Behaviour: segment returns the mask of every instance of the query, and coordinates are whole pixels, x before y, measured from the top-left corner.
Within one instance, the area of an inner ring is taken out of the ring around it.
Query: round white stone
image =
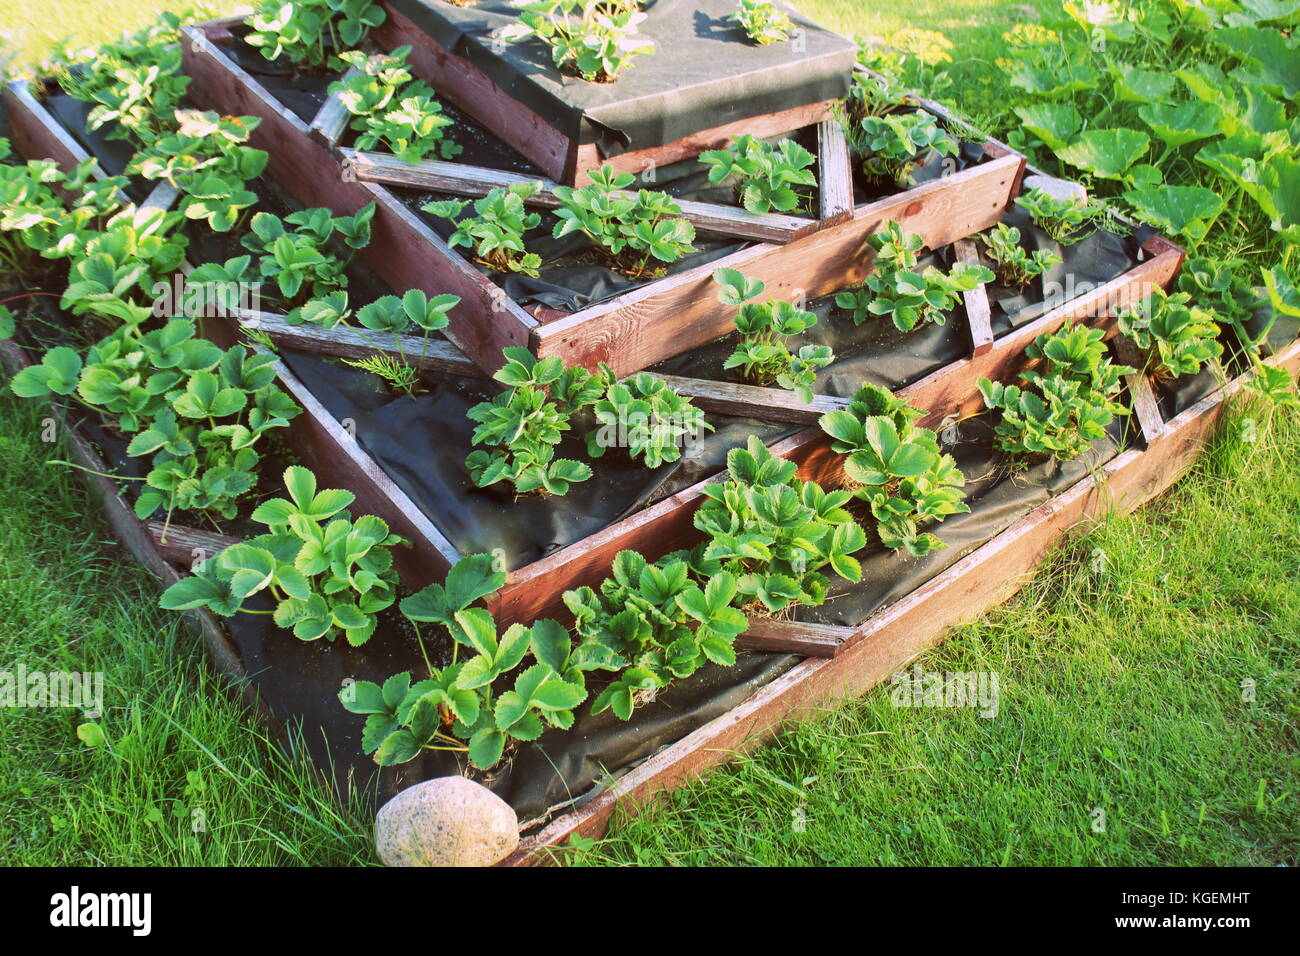
[[[1086,202],[1088,197],[1086,188],[1078,183],[1043,175],[1032,175],[1025,178],[1023,182],[1023,190],[1027,193],[1037,188],[1058,199],[1070,199],[1077,198]]]
[[[519,844],[517,814],[507,803],[480,784],[460,776],[449,776],[426,781],[404,790],[382,807],[376,816],[375,837],[378,856],[387,866],[490,866],[508,856]]]

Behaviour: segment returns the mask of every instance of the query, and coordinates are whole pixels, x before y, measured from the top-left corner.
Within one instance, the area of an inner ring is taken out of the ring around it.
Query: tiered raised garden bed
[[[847,92],[847,75],[856,54],[855,46],[788,8],[798,33],[798,43],[757,46],[746,41],[743,30],[726,19],[736,8],[729,0],[662,0],[649,6],[638,34],[655,43],[656,55],[638,58],[616,84],[588,84],[565,77],[534,47],[510,46],[494,40],[494,32],[511,21],[518,12],[503,0],[483,0],[467,7],[435,0],[384,0],[386,20],[372,35],[384,47],[412,46],[411,61],[422,78],[487,129],[516,148],[550,178],[571,185],[585,183],[585,173],[609,163],[619,171],[640,172],[649,165],[665,166],[724,145],[736,135],[774,136],[813,126],[830,117],[834,102]]]
[[[752,244],[727,256],[566,316],[522,308],[452,249],[388,187],[364,180],[375,160],[350,154],[351,165],[340,167],[329,143],[328,101],[307,121],[217,48],[230,35],[231,20],[188,30],[183,40],[194,100],[204,107],[261,117],[254,144],[271,152],[270,174],[302,203],[350,214],[372,200],[379,205],[366,260],[391,287],[461,295],[463,311],[444,342],[431,342],[419,363],[429,375],[456,378],[474,388],[500,363],[500,348],[516,343],[584,365],[606,360],[622,373],[653,366],[706,412],[806,428],[767,429],[772,450],[799,463],[801,477],[832,486],[840,482],[842,461],[815,423],[821,413],[845,406],[844,390],[830,382],[809,406],[778,390],[745,385],[707,374],[675,375],[668,369],[677,354],[712,343],[728,331],[734,309],[717,305],[710,275],[719,264],[740,267],[780,297],[801,288],[813,299],[859,281],[870,268],[866,239],[893,218],[946,257],[973,260],[979,253],[967,238],[1002,219],[1018,189],[1024,161],[996,141],[980,142],[981,160],[956,174],[857,207],[839,222],[822,221],[816,230]],[[1148,380],[1137,377],[1128,384],[1134,417],[1123,447],[1105,444],[1087,467],[1057,472],[1032,495],[1023,495],[1003,523],[969,530],[933,563],[898,571],[908,590],[868,601],[859,619],[829,623],[813,618],[755,621],[739,645],[772,661],[751,666],[701,705],[671,717],[674,698],[639,718],[660,722],[635,749],[621,752],[608,787],[578,773],[581,793],[533,815],[525,844],[511,862],[530,862],[575,834],[598,835],[616,806],[634,807],[761,739],[793,716],[874,685],[939,638],[947,626],[972,618],[1014,593],[1032,568],[1072,524],[1108,509],[1128,510],[1166,489],[1186,469],[1243,377],[1165,420]],[[1130,239],[1127,266],[1078,297],[1012,314],[982,287],[967,295],[944,332],[958,353],[884,382],[929,414],[922,423],[937,428],[980,415],[977,378],[1008,379],[1024,366],[1023,349],[1038,336],[1075,320],[1113,332],[1115,305],[1134,302],[1175,276],[1183,252],[1158,235]],[[367,447],[364,429],[354,436],[283,361],[279,383],[305,410],[292,427],[293,449],[329,485],[352,489],[361,508],[384,518],[415,543],[401,570],[408,587],[435,580],[460,553]],[[696,541],[692,517],[713,477],[698,481],[599,530],[511,570],[505,587],[488,604],[502,623],[560,614],[560,593],[604,578],[616,553],[629,548],[652,558]],[[197,530],[172,527],[164,543],[159,525],[138,523],[108,479],[95,479],[114,529],[134,554],[169,584],[195,555],[230,540]],[[366,355],[375,349],[354,332],[288,325],[280,315],[244,313],[205,333],[223,344],[233,341],[241,325],[254,325],[303,361]],[[86,154],[25,88],[14,86],[5,98],[16,145],[24,154],[71,165]],[[219,624],[200,614],[219,661],[232,668],[239,662]],[[387,771],[383,787],[390,793],[421,778],[424,767]],[[73,452],[80,464],[105,471],[89,442],[73,430]],[[1292,343],[1272,358],[1292,371],[1300,366],[1300,343]],[[464,171],[426,168],[419,174],[459,176],[451,191],[469,192]],[[520,758],[525,771],[557,773],[533,755]],[[399,348],[409,357],[421,355],[421,343],[413,338]],[[10,365],[25,361],[20,348],[7,347]],[[380,42],[391,47],[403,37],[380,32]],[[922,107],[955,125],[937,106],[920,101]],[[272,667],[261,681],[286,678]]]
[[[340,176],[330,150],[311,134],[311,126],[221,48],[240,41],[230,34],[228,20],[187,28],[183,37],[185,68],[192,78],[190,94],[203,108],[259,116],[262,121],[252,141],[272,153],[271,172],[304,204],[350,213],[371,200],[379,202],[378,226],[395,238],[367,256],[374,269],[395,287],[453,292],[463,298],[446,336],[485,371],[495,371],[504,345],[526,345],[538,356],[559,355],[570,365],[609,364],[619,375],[636,371],[727,333],[733,312],[717,302],[710,276],[719,267],[733,267],[764,281],[773,295],[815,298],[862,280],[870,264],[868,239],[889,219],[924,237],[928,248],[939,248],[989,227],[999,219],[1019,180],[1023,158],[998,144],[984,143],[984,161],[953,174],[854,208],[852,216],[783,243],[753,242],[709,262],[641,285],[572,313],[537,305],[526,308],[511,298],[438,235],[433,226],[384,185],[362,179],[376,171],[359,161]],[[492,185],[483,181],[475,191],[486,192]]]

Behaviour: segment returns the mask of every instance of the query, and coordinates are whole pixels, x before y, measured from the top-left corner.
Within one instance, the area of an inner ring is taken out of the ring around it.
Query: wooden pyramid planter
[[[839,222],[781,241],[760,241],[690,277],[674,276],[571,316],[520,308],[445,243],[384,184],[365,181],[367,157],[351,155],[353,178],[345,177],[323,137],[213,47],[220,22],[185,32],[185,59],[199,106],[262,117],[255,144],[271,152],[269,174],[305,204],[349,214],[372,200],[378,204],[368,262],[392,288],[456,293],[468,307],[443,342],[430,343],[419,362],[428,374],[482,379],[500,364],[500,347],[517,343],[580,365],[608,359],[623,374],[718,338],[729,330],[732,310],[716,307],[709,274],[720,264],[737,265],[782,297],[801,287],[812,299],[860,280],[870,268],[865,239],[890,218],[968,262],[978,254],[968,237],[1000,220],[1018,189],[1024,161],[994,141],[983,142],[985,161],[955,175],[855,209]],[[945,627],[973,618],[1017,591],[1028,573],[1073,525],[1108,510],[1131,510],[1177,481],[1246,377],[1242,376],[1166,421],[1144,377],[1128,382],[1136,441],[1110,460],[969,551],[900,598],[886,603],[854,626],[755,620],[740,644],[752,650],[794,653],[806,657],[721,716],[700,724],[594,793],[576,809],[531,829],[511,864],[542,861],[574,835],[599,836],[616,807],[634,809],[776,731],[783,722],[881,682],[942,636]],[[928,413],[922,423],[937,428],[980,411],[977,378],[1008,379],[1025,366],[1024,348],[1037,337],[1075,320],[1114,333],[1114,311],[1173,279],[1183,251],[1158,235],[1144,241],[1139,261],[1121,275],[997,335],[987,292],[982,287],[964,296],[965,355],[896,390]],[[330,486],[346,487],[358,495],[358,508],[377,514],[415,542],[401,569],[406,586],[427,584],[459,556],[448,538],[323,404],[282,362],[279,383],[304,410],[290,430],[293,449]],[[632,548],[651,558],[694,542],[693,516],[714,476],[512,572],[490,607],[503,623],[556,614],[561,591],[605,578],[616,552]],[[815,421],[846,400],[824,395],[803,406],[784,391],[666,374],[672,385],[706,411],[809,426],[771,443],[774,451],[799,463],[799,476],[832,486],[840,481],[842,462]],[[160,526],[137,521],[108,478],[94,481],[116,535],[167,584],[201,551],[209,552],[231,540],[196,529],[172,528],[163,543]],[[285,350],[357,358],[377,348],[351,330],[289,325],[281,315],[237,311],[203,330],[222,345],[235,341],[243,326],[254,326]],[[16,144],[25,155],[73,164],[86,155],[23,86],[13,86],[4,97]],[[213,618],[198,614],[218,662],[234,671],[240,664]],[[91,444],[73,430],[71,441],[77,463],[105,471]],[[1300,341],[1278,352],[1272,361],[1293,371],[1300,367]],[[421,340],[409,339],[391,347],[409,357],[421,355]],[[12,368],[28,359],[12,343],[2,350]],[[931,103],[917,104],[956,124]]]
[[[591,838],[602,836],[615,812],[633,813],[709,769],[761,744],[789,721],[812,716],[843,699],[859,696],[896,674],[927,648],[940,642],[947,628],[976,619],[1020,590],[1038,564],[1074,528],[1110,513],[1127,513],[1164,492],[1184,475],[1213,434],[1223,412],[1252,376],[1248,374],[1235,379],[1166,422],[1150,400],[1150,384],[1139,384],[1137,417],[1143,433],[1142,445],[1121,452],[1098,471],[1049,501],[899,601],[878,612],[860,626],[838,635],[838,653],[830,659],[810,657],[763,687],[743,703],[663,749],[607,787],[579,809],[559,817],[526,838],[507,864],[528,865],[552,860],[575,835]],[[1271,361],[1294,375],[1300,370],[1300,340],[1277,353]]]
[[[1111,282],[1050,312],[1039,320],[994,342],[984,288],[966,294],[965,311],[970,334],[969,358],[940,369],[901,390],[917,407],[929,409],[932,424],[978,411],[980,402],[973,383],[981,376],[997,378],[1035,336],[1070,321],[1109,314],[1115,304],[1141,298],[1152,284],[1166,284],[1176,271],[1182,252],[1160,238],[1148,241],[1150,257]],[[510,572],[507,584],[491,601],[492,612],[505,621],[524,621],[560,612],[560,596],[565,590],[600,581],[618,551],[630,549],[649,554],[666,552],[694,541],[693,514],[703,497],[704,482],[685,489],[591,535]],[[286,390],[308,411],[297,428],[312,435],[302,443],[323,481],[364,492],[366,507],[414,542],[411,556],[404,564],[408,583],[418,586],[443,573],[461,555],[445,533],[408,496],[354,437],[286,368],[281,368]],[[773,450],[801,462],[801,476],[825,483],[837,480],[836,461],[825,435],[814,425],[821,414],[847,404],[845,400],[822,395],[805,406],[784,390],[670,376],[671,384],[707,412],[811,426],[773,444]],[[389,347],[383,338],[366,340],[351,330],[288,325],[281,316],[263,313],[234,315],[234,322],[259,328],[282,347],[342,357],[360,357]],[[425,345],[414,338],[393,346],[409,358],[422,355],[420,363],[429,373],[470,378],[484,375],[481,367],[451,345]],[[10,107],[15,126],[33,130],[27,137],[49,156],[66,132],[31,98]],[[832,653],[837,646],[833,636],[807,631],[792,639],[780,629],[758,623],[749,646],[806,647],[819,654]],[[372,248],[388,249],[400,242],[384,229],[406,220],[383,220],[377,214]],[[301,181],[277,161],[273,140],[270,172],[285,186]],[[238,329],[213,329],[208,335],[228,345]],[[171,534],[177,556],[190,552],[184,534]],[[341,186],[372,188],[371,198],[384,199],[383,188],[335,181]],[[291,140],[310,149],[319,149],[305,136]],[[420,286],[433,295],[444,290],[435,283]],[[254,105],[275,104],[269,96]]]
[[[870,266],[868,238],[891,219],[924,238],[928,248],[939,248],[991,226],[1000,218],[1019,180],[1024,159],[996,143],[985,144],[988,162],[856,208],[852,216],[786,243],[757,242],[709,263],[652,281],[571,314],[541,306],[521,307],[457,251],[450,249],[424,219],[381,184],[362,180],[374,171],[352,153],[355,175],[341,173],[329,149],[312,135],[310,126],[217,48],[230,37],[227,20],[184,29],[182,42],[192,98],[204,108],[257,116],[262,120],[252,142],[271,153],[270,173],[306,206],[324,206],[348,215],[372,200],[378,203],[376,238],[365,254],[372,268],[394,287],[456,293],[462,300],[446,336],[485,372],[497,369],[503,345],[525,345],[539,356],[560,355],[568,365],[608,364],[622,376],[726,334],[733,311],[717,303],[710,276],[719,267],[733,267],[764,281],[773,296],[815,298],[863,280]]]
[[[640,172],[650,166],[665,166],[723,146],[743,132],[766,138],[816,125],[830,118],[834,102],[848,91],[842,79],[857,53],[853,43],[817,26],[791,9],[797,32],[790,42],[762,47],[749,42],[740,28],[724,20],[736,7],[730,0],[702,0],[693,6],[691,23],[683,20],[681,8],[650,9],[638,33],[656,43],[655,55],[637,59],[619,81],[593,84],[559,75],[536,40],[528,54],[495,40],[493,31],[517,13],[505,4],[485,0],[474,8],[457,7],[439,0],[384,0],[385,22],[372,31],[372,38],[386,49],[411,46],[410,61],[417,74],[442,95],[533,162],[549,178],[568,185],[583,185],[587,172],[608,164],[620,172]],[[641,130],[612,130],[610,112],[613,108]],[[618,110],[620,82],[627,77],[635,86],[624,109]],[[744,84],[730,84],[729,79],[743,74]],[[689,112],[682,107],[689,100],[698,105]]]

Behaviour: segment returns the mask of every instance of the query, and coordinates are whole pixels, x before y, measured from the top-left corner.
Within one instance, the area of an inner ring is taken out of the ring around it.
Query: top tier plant
[[[739,0],[738,9],[727,18],[738,24],[752,41],[760,45],[764,45],[788,40],[796,29],[790,17],[770,0]]]
[[[868,77],[855,76],[855,86],[844,105],[841,120],[852,154],[861,164],[862,171],[870,180],[892,180],[899,188],[914,185],[917,170],[933,154],[949,157],[956,156],[959,148],[956,139],[939,125],[935,117],[919,108],[908,108],[904,91],[887,80],[880,82]]]
[[[295,65],[319,67],[324,65],[331,54],[355,47],[364,39],[370,29],[383,23],[386,18],[385,10],[374,0],[294,0],[290,3],[279,0],[265,0],[246,23],[252,30],[245,39],[248,44],[259,49],[267,60],[276,60],[285,56]]]
[[[521,12],[517,21],[503,28],[498,35],[507,42],[517,42],[536,37],[549,45],[555,66],[562,71],[592,82],[613,82],[630,63],[633,57],[653,53],[654,43],[637,35],[637,26],[647,18],[636,0],[532,0],[519,4]]]

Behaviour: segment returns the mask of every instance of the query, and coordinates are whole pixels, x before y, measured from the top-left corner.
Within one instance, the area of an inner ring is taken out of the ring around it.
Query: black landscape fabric
[[[856,53],[855,44],[790,11],[799,33],[793,40],[761,46],[750,41],[740,27],[726,18],[738,8],[734,0],[649,0],[642,5],[648,15],[638,32],[655,44],[655,53],[636,57],[614,83],[594,83],[560,73],[553,64],[548,46],[536,39],[513,43],[494,42],[490,34],[517,19],[518,10],[506,0],[485,0],[466,8],[434,0],[392,0],[392,6],[449,51],[471,62],[503,90],[573,140],[598,144],[605,156],[668,144],[691,134],[725,124],[846,96]]]
[[[649,470],[617,448],[592,461],[593,478],[574,484],[565,496],[516,496],[505,481],[484,489],[475,487],[463,462],[472,449],[474,422],[466,417],[467,410],[503,389],[489,380],[429,377],[426,390],[412,398],[378,389],[376,377],[333,360],[286,350],[281,354],[290,368],[337,419],[351,419],[358,441],[462,554],[497,551],[510,569],[518,568],[588,536],[725,468],[726,453],[756,435],[768,444],[797,430],[796,426],[714,415],[707,418],[717,429],[687,444],[680,461]],[[595,422],[576,426],[560,447],[559,456],[587,461],[584,435]]]

